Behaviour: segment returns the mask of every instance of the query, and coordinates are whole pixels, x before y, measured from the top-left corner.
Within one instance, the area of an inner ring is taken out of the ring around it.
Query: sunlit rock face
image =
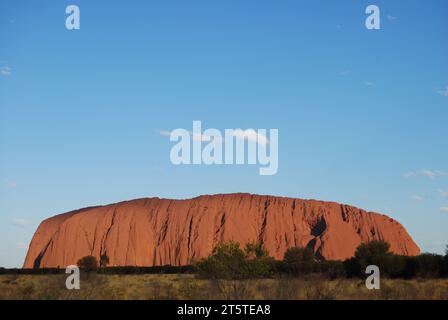
[[[417,255],[421,251],[401,224],[385,215],[365,211],[351,206],[330,202],[245,194],[226,194],[199,197],[185,200],[176,200],[153,198],[139,199],[108,205],[82,209],[54,216],[42,222],[34,235],[24,264],[24,268],[65,267],[75,263],[83,256],[92,255],[99,259],[101,254],[108,254],[110,266],[186,265],[197,259],[209,255],[218,243],[232,239],[243,245],[250,241],[260,241],[272,257],[282,260],[284,252],[290,247],[299,246],[312,248],[318,258],[340,260],[352,257],[358,244],[375,239],[381,239],[390,243],[391,249],[394,253],[405,255]]]

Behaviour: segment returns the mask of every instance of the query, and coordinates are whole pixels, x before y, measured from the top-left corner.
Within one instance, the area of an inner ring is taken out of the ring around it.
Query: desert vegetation
[[[388,244],[382,241],[372,241],[358,247],[353,257],[344,261],[328,261],[317,259],[313,252],[307,248],[295,247],[288,249],[281,261],[275,261],[259,243],[251,242],[241,248],[239,243],[228,242],[218,245],[209,257],[193,262],[191,266],[121,267],[107,267],[108,255],[102,255],[99,264],[95,257],[89,256],[81,258],[77,263],[82,272],[81,290],[66,290],[65,285],[66,276],[63,269],[0,269],[0,299],[448,299],[448,249],[445,256],[425,253],[414,257],[401,256],[391,253]],[[365,285],[365,267],[371,264],[379,265],[381,272],[381,290],[368,290]]]
[[[290,277],[234,280],[228,279],[201,279],[192,274],[147,274],[117,275],[93,274],[87,279],[81,280],[81,290],[66,290],[65,285],[66,275],[0,275],[0,299],[92,299],[96,300],[109,299],[220,299],[297,299],[301,300],[320,299],[448,299],[448,279],[415,279],[411,280],[397,279],[382,279],[380,290],[367,290],[362,279],[352,279],[342,278],[331,280],[318,274],[311,274],[305,277],[288,278]]]
[[[382,277],[407,279],[418,278],[448,278],[448,248],[445,256],[435,254],[425,253],[415,256],[405,256],[393,254],[388,243],[383,241],[372,241],[359,245],[353,257],[344,261],[331,261],[318,259],[310,248],[296,247],[289,248],[285,253],[283,260],[277,261],[271,258],[266,250],[256,243],[248,243],[243,251],[237,242],[229,242],[218,245],[210,256],[193,264],[195,272],[201,277],[206,278],[237,279],[251,279],[277,277],[298,277],[311,274],[317,274],[328,279],[345,278],[362,278],[366,276],[365,272],[367,265],[377,265],[380,269]]]

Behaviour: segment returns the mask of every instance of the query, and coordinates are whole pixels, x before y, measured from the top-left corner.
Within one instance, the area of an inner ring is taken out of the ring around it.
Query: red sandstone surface
[[[281,260],[286,249],[295,246],[309,246],[320,258],[340,260],[351,257],[360,243],[375,239],[381,239],[390,243],[392,252],[404,255],[417,255],[421,251],[401,224],[387,216],[362,210],[351,206],[330,202],[245,194],[227,194],[223,195],[202,196],[186,200],[176,200],[153,198],[140,199],[102,206],[82,209],[54,216],[42,222],[33,237],[24,264],[24,268],[41,267],[65,267],[75,263],[83,256],[92,255],[99,259],[100,255],[106,253],[110,261],[109,266],[122,266],[185,265],[195,259],[207,256],[219,242],[230,240],[238,241],[242,245],[252,240],[260,241],[273,257]]]

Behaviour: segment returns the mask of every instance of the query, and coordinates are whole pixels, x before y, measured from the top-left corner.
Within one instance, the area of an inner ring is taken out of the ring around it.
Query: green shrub
[[[393,278],[401,278],[410,279],[415,277],[430,278],[435,278],[445,275],[444,263],[448,258],[436,254],[424,253],[418,256],[410,257],[394,254],[389,251],[389,244],[383,241],[373,241],[359,245],[357,249],[354,257],[344,261],[344,266],[345,272],[348,277],[363,277],[365,270],[368,265],[377,265],[380,269],[381,276]]]
[[[222,243],[218,245],[210,256],[199,261],[194,264],[196,270],[199,275],[206,278],[221,279],[244,279],[270,277],[273,273],[273,259],[268,256],[268,252],[258,244],[252,242],[247,244],[244,251],[240,247],[239,243],[230,240],[230,242]]]
[[[310,249],[302,247],[292,247],[288,249],[287,249],[284,254],[284,262],[290,264],[306,262],[314,261],[315,259],[313,251]]]
[[[320,273],[324,273],[329,279],[334,279],[346,277],[346,274],[343,262],[342,261],[338,261],[326,260],[328,261],[323,261],[319,262],[319,271]]]
[[[98,264],[97,259],[93,256],[85,256],[78,260],[77,264],[80,269],[84,271],[89,272],[96,271],[98,268]]]
[[[293,247],[288,249],[287,249],[284,255],[284,259],[283,259],[285,271],[290,274],[295,275],[306,274],[317,271],[318,265],[315,259],[314,253],[311,249],[300,247]]]
[[[360,244],[357,248],[353,257],[344,261],[344,266],[347,277],[364,277],[366,268],[369,265],[375,265],[379,267],[382,276],[392,276],[390,275],[400,276],[405,265],[404,260],[395,257],[389,250],[390,246],[387,242],[380,240],[374,240],[369,242]]]
[[[389,250],[390,246],[387,242],[380,240],[375,240],[359,245],[355,252],[355,259],[359,262],[361,275],[363,275],[367,266],[370,265],[377,265],[380,269],[381,275],[388,276],[393,271],[394,267],[393,265],[394,261],[393,254]],[[398,272],[402,272],[399,269]]]
[[[359,277],[363,276],[362,275],[361,266],[360,262],[357,258],[353,257],[349,259],[346,259],[343,263],[345,273],[348,278]]]
[[[445,255],[442,262],[441,275],[443,277],[448,277],[448,245],[446,246]]]
[[[425,278],[435,278],[443,273],[443,265],[444,257],[440,255],[428,253],[424,253],[416,257],[417,262],[418,266],[417,276]]]

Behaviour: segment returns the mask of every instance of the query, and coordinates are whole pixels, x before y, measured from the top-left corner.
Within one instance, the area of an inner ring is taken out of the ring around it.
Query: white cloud
[[[0,67],[0,75],[4,76],[8,76],[12,74],[12,70],[11,68],[7,66],[2,66],[4,67]]]
[[[190,132],[190,134],[193,138],[193,141],[200,141],[207,142],[212,140],[212,138],[213,137],[202,134],[198,134]],[[223,141],[219,141],[217,142],[221,142]]]
[[[239,129],[234,130],[234,135],[236,139],[246,139],[250,141],[256,142],[261,145],[265,146],[265,145],[269,144],[269,140],[264,135],[259,133],[253,129],[247,129],[245,130]],[[194,141],[198,141],[207,142],[212,140],[212,137],[207,135],[194,133],[189,131],[190,135]],[[159,131],[160,136],[165,136],[169,137],[171,133],[170,131],[163,130]],[[225,142],[224,138],[217,141],[217,142],[221,143]]]
[[[439,192],[442,196],[443,197],[448,199],[448,191],[442,190],[444,189],[440,189],[438,190]]]
[[[421,202],[425,199],[423,197],[415,195],[416,196],[411,197],[414,198],[412,199],[418,202]]]
[[[388,13],[387,18],[389,21],[393,21],[397,19],[397,17],[395,16],[393,16],[389,14]]]
[[[13,220],[13,224],[20,227],[25,227],[31,224],[32,222],[30,220],[18,218]]]
[[[374,83],[370,81],[366,81],[365,80],[364,85],[369,86],[374,86]]]
[[[448,173],[438,170],[430,170],[424,169],[426,170],[412,171],[408,172],[403,175],[407,178],[412,177],[423,176],[427,177],[431,179],[435,179],[437,177],[442,177],[440,176],[448,177]]]
[[[448,207],[440,207],[440,211],[443,212],[444,212],[448,213]]]
[[[343,70],[345,71],[341,71],[339,74],[339,75],[344,77],[349,75],[351,72],[350,70]]]
[[[17,187],[17,183],[14,181],[4,180],[6,181],[4,181],[7,186],[11,188],[15,188]]]
[[[161,136],[165,136],[170,137],[171,132],[166,130],[160,130],[159,133]]]
[[[263,135],[257,132],[253,129],[248,129],[244,130],[238,129],[239,130],[235,130],[235,137],[239,139],[246,139],[252,141],[257,142],[261,145],[265,145],[269,143],[268,139]]]
[[[437,91],[437,93],[445,97],[448,97],[448,85],[445,90],[441,90]]]

